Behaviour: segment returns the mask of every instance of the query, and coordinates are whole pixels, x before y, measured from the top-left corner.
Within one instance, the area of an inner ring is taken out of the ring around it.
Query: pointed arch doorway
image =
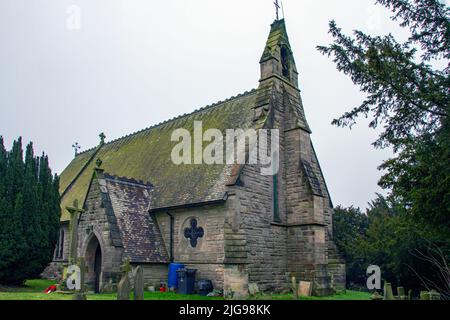
[[[92,290],[96,293],[100,293],[101,289],[102,279],[102,251],[100,243],[96,235],[94,233],[88,241],[85,254],[86,260],[87,271],[86,276],[86,284],[88,288]]]

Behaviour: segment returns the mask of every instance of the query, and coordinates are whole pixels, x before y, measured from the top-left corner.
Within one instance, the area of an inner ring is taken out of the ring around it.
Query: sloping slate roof
[[[129,257],[131,262],[140,263],[168,263],[169,259],[158,225],[148,213],[152,189],[152,186],[135,180],[110,176],[105,173],[104,175],[108,192],[119,229],[124,249],[124,256]]]
[[[173,147],[178,143],[170,141],[172,133],[175,129],[182,128],[187,129],[193,135],[194,121],[203,121],[203,131],[214,127],[225,133],[226,129],[239,128],[243,129],[250,128],[253,124],[254,108],[258,90],[254,90],[204,108],[187,115],[179,117],[108,143],[98,148],[87,151],[78,155],[64,171],[61,175],[60,191],[63,196],[61,201],[62,213],[62,221],[67,221],[69,218],[65,208],[78,199],[80,203],[84,202],[86,194],[95,164],[95,160],[99,158],[103,161],[102,168],[107,172],[114,175],[149,181],[155,186],[150,209],[161,208],[223,199],[227,180],[232,168],[228,165],[185,165],[177,166],[171,160],[171,154]]]

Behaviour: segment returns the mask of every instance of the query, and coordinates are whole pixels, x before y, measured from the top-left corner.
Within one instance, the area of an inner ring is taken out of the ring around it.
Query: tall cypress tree
[[[7,238],[5,238],[6,232],[6,214],[7,210],[6,191],[6,184],[7,160],[7,154],[6,150],[4,146],[4,141],[2,136],[0,136],[0,270],[2,270],[6,265],[5,257],[8,253],[9,243],[7,243]]]
[[[43,227],[41,221],[40,216],[44,214],[39,208],[38,185],[37,166],[36,164],[37,160],[34,155],[32,142],[26,148],[24,173],[23,188],[22,186],[23,202],[22,222],[24,234],[27,241],[27,258],[30,261],[23,272],[27,274],[28,277],[33,277],[33,270],[39,269],[40,265],[36,259],[39,255],[43,234],[42,229]]]
[[[59,180],[57,176],[53,177],[49,166],[48,157],[44,154],[40,157],[35,157],[32,142],[27,146],[24,160],[23,157],[22,142],[21,138],[14,142],[11,151],[7,152],[0,136],[0,284],[21,284],[27,279],[37,277],[52,259],[53,252],[57,239],[59,227],[60,210],[59,193]]]
[[[3,282],[16,284],[20,284],[20,278],[19,271],[21,264],[25,257],[25,253],[27,245],[25,237],[23,233],[23,225],[22,221],[23,203],[22,189],[24,169],[22,142],[21,137],[16,141],[14,141],[12,149],[8,154],[7,161],[7,168],[5,178],[5,212],[3,215],[5,224],[2,234],[4,255],[2,258],[5,264],[0,273],[0,279],[6,276]]]

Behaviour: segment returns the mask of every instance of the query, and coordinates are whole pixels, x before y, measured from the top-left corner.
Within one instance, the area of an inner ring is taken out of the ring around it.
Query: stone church
[[[146,285],[156,286],[167,281],[168,266],[170,262],[184,263],[187,267],[197,269],[197,279],[211,279],[216,289],[246,295],[249,284],[256,283],[262,291],[280,291],[289,287],[292,277],[313,282],[314,294],[325,295],[345,287],[345,263],[340,256],[333,241],[332,219],[333,206],[321,168],[310,137],[312,132],[306,120],[298,83],[298,73],[283,19],[273,22],[260,62],[261,74],[258,88],[110,142],[101,141],[98,146],[77,155],[60,176],[62,211],[60,239],[55,252],[54,261],[45,272],[47,276],[59,274],[68,261],[70,243],[68,207],[77,199],[84,210],[77,219],[76,255],[85,258],[87,266],[86,284],[91,290],[102,291],[120,278],[120,267],[124,258],[129,258],[133,266],[143,266]],[[204,130],[215,128],[220,130],[257,128],[278,129],[280,133],[279,173],[272,176],[261,175],[259,165],[253,164],[176,165],[171,160],[171,153],[175,143],[171,141],[171,133],[178,128],[192,130],[194,121],[202,121]]]

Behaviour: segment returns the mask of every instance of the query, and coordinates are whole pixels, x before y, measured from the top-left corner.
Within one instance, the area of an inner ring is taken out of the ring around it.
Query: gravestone
[[[119,283],[118,286],[117,300],[130,300],[130,296],[131,286],[128,276],[129,275],[124,275],[126,276],[122,276],[122,278]]]
[[[394,297],[391,283],[385,282],[384,287],[384,300],[395,300],[395,297]]]
[[[258,284],[254,283],[250,283],[248,286],[249,291],[249,295],[252,296],[254,296],[260,293],[259,287]]]
[[[109,280],[103,287],[101,291],[103,292],[101,293],[113,293],[115,291],[114,288],[114,284],[112,279],[109,279]]]
[[[86,266],[84,258],[77,258],[78,262],[77,265],[79,269],[79,278],[78,276],[79,283],[73,296],[72,295],[72,300],[87,300],[85,290],[85,282]]]
[[[291,284],[295,299],[298,299],[299,297],[298,284],[295,276],[291,278]]]
[[[301,297],[307,297],[311,296],[312,292],[312,282],[300,281],[298,288],[298,296]]]
[[[137,266],[134,273],[134,300],[144,300],[144,275],[141,266]]]
[[[122,277],[118,285],[117,300],[130,300],[131,285],[130,282],[129,277],[129,273],[131,270],[130,259],[126,258],[121,268],[122,272],[123,272]]]
[[[430,300],[430,293],[426,291],[421,291],[420,294],[420,299],[423,300]]]
[[[435,290],[434,289],[429,292],[429,300],[441,300],[441,294]]]
[[[408,300],[408,297],[406,296],[406,292],[404,287],[398,287],[397,290],[398,299],[401,300]]]

